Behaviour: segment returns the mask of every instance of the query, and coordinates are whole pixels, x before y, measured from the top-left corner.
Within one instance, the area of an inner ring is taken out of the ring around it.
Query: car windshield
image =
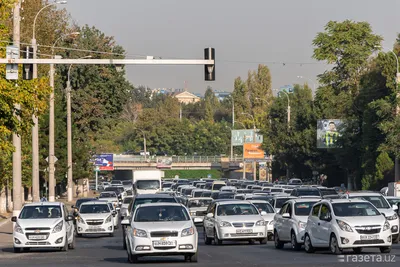
[[[383,196],[377,195],[375,196],[359,196],[349,197],[352,198],[361,198],[365,200],[370,202],[371,203],[378,209],[387,209],[391,208],[386,200]]]
[[[80,209],[79,213],[84,214],[90,214],[97,213],[95,214],[102,213],[110,213],[110,209],[108,205],[106,204],[91,204],[89,205],[82,205]]]
[[[260,203],[254,202],[256,203],[253,203],[257,208],[259,211],[259,212],[263,211],[267,213],[275,213],[275,212],[272,206],[268,203],[262,203],[258,202]]]
[[[140,190],[146,190],[159,189],[160,187],[160,181],[158,180],[138,180],[136,183],[136,188]]]
[[[115,192],[104,192],[100,194],[99,198],[117,198],[117,196]]]
[[[232,193],[225,192],[223,193],[219,193],[218,195],[218,199],[233,199],[235,195],[236,194]]]
[[[122,181],[122,184],[125,185],[132,185],[132,181]]]
[[[132,198],[130,197],[126,197],[123,202],[123,204],[130,204],[132,202]]]
[[[298,195],[299,196],[320,196],[320,192],[317,190],[299,190],[297,191]]]
[[[189,200],[188,203],[188,208],[207,207],[209,206],[209,205],[212,201],[212,199],[192,199],[194,200]]]
[[[185,189],[183,190],[185,195],[189,195],[187,196],[191,195],[191,192],[195,189],[192,188],[188,188],[190,189]]]
[[[201,197],[211,197],[211,192],[202,192],[201,195]]]
[[[141,204],[152,203],[161,203],[159,202],[168,203],[175,203],[177,202],[175,198],[169,197],[171,198],[150,198],[136,199],[133,206],[133,210],[135,210],[137,206]]]
[[[165,183],[167,184],[163,184],[162,187],[165,188],[169,188],[173,185],[169,183]]]
[[[305,202],[301,203],[296,203],[294,207],[294,211],[295,215],[300,216],[308,216],[311,210],[311,209],[316,202]]]
[[[124,188],[122,187],[107,187],[107,191],[112,191],[118,194],[124,191]]]
[[[212,198],[216,199],[218,197],[219,193],[220,192],[212,192],[211,195]]]
[[[79,208],[81,205],[81,204],[91,201],[95,200],[93,199],[78,199],[76,202],[75,207],[79,209]]]
[[[121,181],[117,180],[118,181],[112,181],[111,184],[114,185],[119,185],[123,184]]]
[[[387,199],[390,205],[397,205],[400,201],[400,199]]]
[[[320,191],[322,195],[322,196],[331,195],[337,195],[337,191],[334,189],[320,189]]]
[[[283,190],[284,189],[278,188],[271,188],[270,192],[282,192]]]
[[[336,203],[332,204],[334,214],[339,217],[348,217],[367,216],[376,216],[380,215],[380,212],[370,203],[365,202],[357,203],[352,202],[350,203]]]
[[[180,206],[152,206],[148,207],[141,207],[136,210],[134,221],[137,222],[153,222],[174,221],[189,221],[190,217],[186,211],[186,209]]]
[[[19,219],[44,219],[57,218],[61,218],[62,216],[61,210],[60,206],[53,206],[42,205],[38,206],[25,206],[22,210],[19,216]]]
[[[218,190],[222,188],[222,187],[227,185],[224,184],[213,184],[213,190]]]
[[[275,208],[279,208],[280,209],[283,205],[284,203],[290,199],[292,198],[279,198],[275,200]]]
[[[239,204],[227,204],[219,205],[217,209],[217,215],[220,216],[226,216],[245,215],[254,215],[259,214],[257,210],[254,205],[250,204],[241,204],[237,203]]]
[[[204,193],[201,191],[195,191],[193,194],[194,197],[202,197],[200,196]]]

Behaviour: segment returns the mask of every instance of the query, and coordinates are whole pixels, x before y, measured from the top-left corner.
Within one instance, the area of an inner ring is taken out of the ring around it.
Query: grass
[[[222,178],[222,172],[218,170],[166,170],[164,171],[165,177],[163,178],[175,178],[176,175],[183,179],[192,179],[207,178],[211,174],[211,178],[218,179],[218,178]]]

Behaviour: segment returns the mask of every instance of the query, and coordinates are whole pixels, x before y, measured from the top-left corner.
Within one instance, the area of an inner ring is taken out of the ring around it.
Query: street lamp
[[[289,95],[286,91],[282,90],[283,91],[278,91],[284,93],[286,95],[288,103],[287,108],[287,119],[288,129],[290,129],[291,112],[290,100]],[[274,90],[277,91],[277,89]]]
[[[54,84],[55,76],[54,64],[50,64],[50,84],[51,90],[49,102],[49,155],[48,159],[49,169],[49,201],[54,203],[55,199],[55,171],[54,167],[55,161],[55,151],[54,147],[55,139],[54,130],[55,126],[54,103]],[[51,48],[51,53],[53,59],[54,57],[54,49],[57,43],[61,40],[67,36],[75,36],[81,34],[78,32],[73,32],[68,34],[60,36],[53,44]]]
[[[399,97],[400,99],[400,94],[398,90],[398,85],[400,78],[399,61],[398,57],[395,52],[391,49],[388,49],[381,46],[375,46],[375,48],[383,48],[389,51],[395,57],[396,61],[396,75],[395,79],[396,93],[396,99],[397,101]],[[400,180],[400,172],[399,159],[396,155],[395,160],[395,180],[396,182]],[[400,108],[398,104],[396,106],[396,116],[398,116],[400,112]]]
[[[32,115],[33,124],[32,129],[32,187],[33,201],[38,203],[39,199],[39,193],[40,189],[39,180],[39,133],[38,118],[36,115]],[[43,10],[51,6],[59,4],[66,4],[68,1],[59,1],[52,3],[45,6],[38,11],[34,18],[33,26],[33,30],[31,43],[33,48],[33,59],[37,59],[37,52],[36,31],[35,33],[36,27],[36,22],[39,15]],[[32,74],[33,79],[37,79],[38,74],[37,73],[37,64],[33,64],[33,76]]]
[[[71,107],[71,89],[70,74],[73,64],[71,64],[68,69],[66,94],[67,100],[67,151],[68,157],[67,161],[68,161],[67,165],[68,177],[68,193],[67,191],[68,198],[68,202],[71,202],[73,198],[73,193],[72,160],[72,128]],[[89,58],[93,57],[89,55],[81,58],[79,59]]]
[[[316,84],[315,83],[312,79],[302,76],[297,76],[297,78],[302,79],[304,79],[310,81],[310,82],[313,86],[313,92],[315,93],[316,88]]]

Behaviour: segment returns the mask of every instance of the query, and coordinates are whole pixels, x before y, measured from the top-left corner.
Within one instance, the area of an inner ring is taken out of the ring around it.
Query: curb
[[[8,223],[9,221],[10,223],[10,219],[11,217],[10,216],[6,216],[4,220],[2,221],[0,221],[0,227],[1,227]]]

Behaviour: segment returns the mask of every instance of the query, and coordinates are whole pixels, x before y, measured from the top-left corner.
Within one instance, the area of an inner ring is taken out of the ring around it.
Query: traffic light
[[[206,65],[205,66],[205,81],[215,81],[215,49],[213,48],[206,48],[204,51],[204,59],[207,60],[214,60],[214,64]]]
[[[33,64],[23,64],[23,79],[25,80],[29,80],[33,79]],[[33,47],[29,46],[27,46],[23,48],[22,57],[28,59],[32,59],[33,57]]]

